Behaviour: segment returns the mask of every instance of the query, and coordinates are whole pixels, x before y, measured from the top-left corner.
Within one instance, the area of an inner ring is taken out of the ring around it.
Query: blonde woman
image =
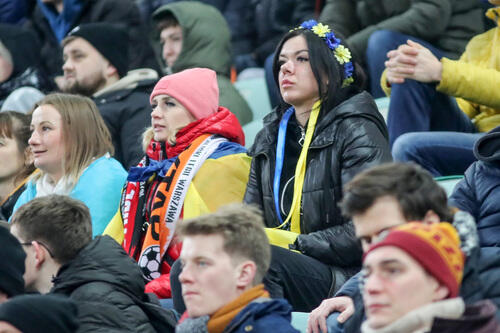
[[[83,202],[89,207],[92,219],[93,235],[100,235],[113,216],[119,204],[121,191],[127,175],[121,164],[110,156],[113,152],[110,134],[94,102],[88,98],[75,95],[63,94],[50,94],[36,104],[32,116],[31,126],[32,134],[28,142],[33,154],[34,164],[40,171],[28,182],[26,190],[22,193],[15,206],[14,211],[23,204],[34,198],[50,194],[57,194],[68,195]]]

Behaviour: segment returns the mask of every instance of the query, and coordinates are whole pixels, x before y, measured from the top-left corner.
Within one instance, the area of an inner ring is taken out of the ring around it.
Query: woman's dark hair
[[[309,52],[309,60],[311,68],[319,88],[319,96],[322,103],[321,110],[329,111],[337,105],[360,91],[364,83],[364,77],[362,71],[353,59],[352,61],[355,68],[353,75],[354,82],[346,87],[342,88],[342,84],[344,77],[344,66],[339,64],[334,55],[333,51],[329,49],[324,40],[307,29],[296,29],[285,34],[279,43],[276,49],[273,61],[273,75],[279,91],[279,83],[278,78],[280,69],[279,60],[279,56],[284,43],[290,39],[297,36],[303,36],[306,40]],[[282,112],[291,106],[283,101],[280,93],[280,104],[278,107],[278,112]],[[342,38],[341,44],[348,47]]]
[[[4,111],[0,113],[0,136],[11,138],[15,140],[20,154],[22,154],[25,159],[26,157],[25,153],[28,146],[28,141],[31,135],[30,125],[31,121],[31,116],[26,114],[14,111]],[[33,163],[26,163],[22,171],[16,176],[15,183],[16,183],[30,175],[35,169]]]

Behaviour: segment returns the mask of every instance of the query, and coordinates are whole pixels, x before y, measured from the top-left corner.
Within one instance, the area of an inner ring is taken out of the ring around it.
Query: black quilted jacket
[[[302,198],[301,234],[297,240],[298,249],[303,253],[331,265],[346,267],[359,265],[361,260],[361,250],[356,239],[352,222],[342,217],[338,204],[342,196],[342,187],[358,173],[364,169],[392,160],[388,143],[388,137],[386,125],[370,94],[364,92],[355,95],[320,117],[309,149]],[[279,225],[274,206],[272,187],[275,166],[276,150],[279,117],[277,113],[272,113],[265,118],[265,127],[258,133],[255,142],[247,154],[253,157],[249,180],[244,201],[259,206],[264,212],[265,222],[268,227],[274,227]]]

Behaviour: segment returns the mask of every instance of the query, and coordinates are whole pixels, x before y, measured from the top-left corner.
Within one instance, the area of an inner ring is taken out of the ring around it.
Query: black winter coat
[[[159,305],[148,302],[148,297],[144,292],[144,283],[141,271],[136,262],[130,258],[118,243],[108,236],[98,236],[90,243],[71,261],[62,267],[53,281],[52,293],[63,294],[75,301],[78,307],[78,316],[80,323],[78,333],[89,332],[174,332],[175,319],[169,311],[162,309]]]
[[[73,24],[70,30],[81,24],[87,23],[104,22],[122,25],[128,33],[129,37],[129,70],[139,68],[151,68],[160,73],[159,63],[157,63],[153,49],[149,42],[147,29],[142,22],[137,5],[131,0],[83,0],[83,7],[82,11]],[[48,22],[38,5],[36,6],[31,19],[25,26],[34,30],[42,46],[40,53],[45,70],[52,76],[57,75],[62,73],[62,50]]]
[[[111,134],[115,151],[114,157],[128,170],[132,166],[136,166],[144,154],[142,149],[141,138],[144,131],[151,124],[149,96],[157,80],[141,80],[135,88],[112,91],[98,96],[94,100],[104,119]]]
[[[362,170],[392,160],[388,143],[388,135],[386,125],[371,96],[364,92],[353,96],[319,118],[308,153],[307,167],[303,186],[301,227],[302,233],[297,240],[298,250],[327,264],[345,267],[359,265],[361,258],[361,250],[355,235],[353,223],[343,217],[337,204],[342,199],[342,187]],[[244,199],[246,203],[257,204],[263,211],[267,228],[279,226],[273,199],[273,181],[275,165],[278,127],[280,120],[276,112],[265,117],[265,127],[258,133],[255,142],[247,154],[253,157],[248,184]]]

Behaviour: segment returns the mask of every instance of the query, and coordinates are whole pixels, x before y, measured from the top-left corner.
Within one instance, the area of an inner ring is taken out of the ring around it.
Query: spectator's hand
[[[310,313],[308,321],[307,333],[327,333],[326,319],[331,313],[336,311],[341,312],[337,319],[340,323],[344,323],[347,319],[351,317],[355,310],[353,302],[351,298],[346,296],[342,296],[323,300],[321,304],[315,309]]]
[[[406,44],[402,44],[396,50],[392,50],[387,53],[387,57],[390,58],[385,62],[386,70],[387,68],[386,75],[387,79],[390,84],[397,83],[404,83],[405,78],[407,78],[414,73],[417,62],[418,49],[412,47]]]
[[[403,83],[405,79],[412,79],[417,81],[426,83],[433,82],[438,82],[441,80],[442,72],[442,63],[434,56],[430,50],[415,42],[410,40],[408,40],[407,44],[400,45],[397,50],[390,51],[387,55],[389,59],[385,63],[387,70],[386,74],[388,82],[391,84],[396,83]]]
[[[413,79],[417,81],[426,83],[433,82],[437,82],[441,81],[442,77],[442,63],[434,56],[430,50],[415,42],[408,40],[408,45],[418,50],[418,53],[416,57],[417,62],[414,68],[414,73],[408,76],[408,78]]]

